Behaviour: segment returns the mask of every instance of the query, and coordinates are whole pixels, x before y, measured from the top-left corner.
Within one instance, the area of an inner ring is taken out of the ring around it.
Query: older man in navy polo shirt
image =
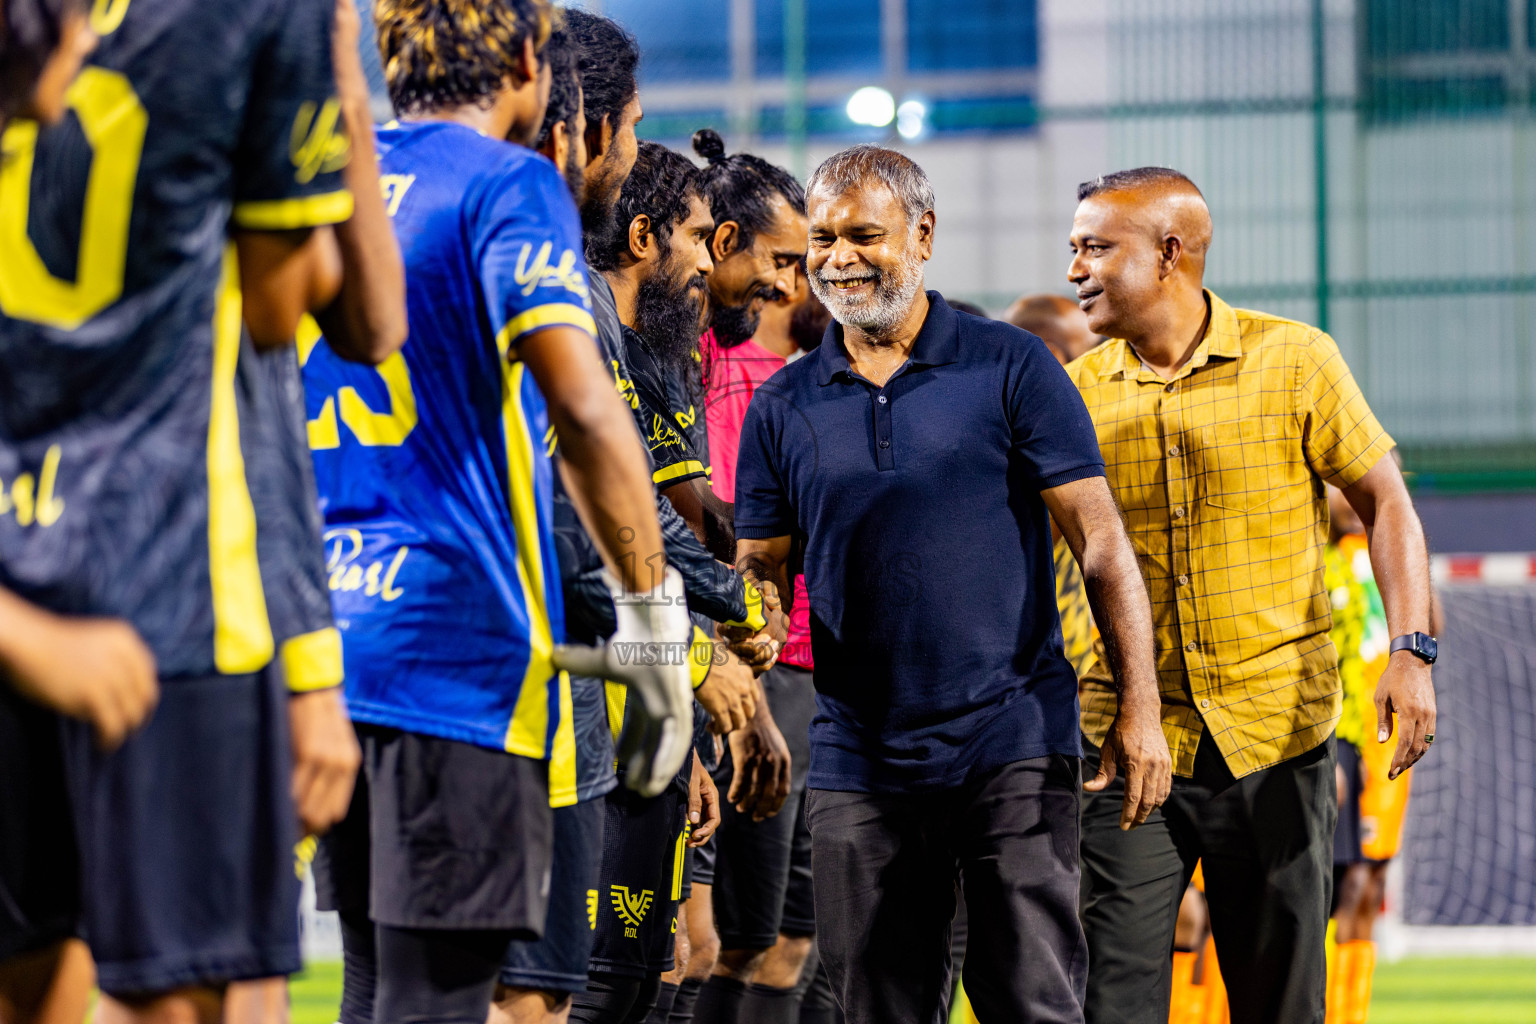
[[[1053,585],[1051,516],[1081,565],[1122,694],[1105,768],[1088,787],[1101,790],[1118,769],[1127,779],[1123,826],[1140,823],[1168,795],[1170,755],[1160,725],[1148,597],[1106,481],[1094,429],[1076,389],[1040,339],[1012,326],[955,311],[921,284],[936,226],[931,185],[918,165],[892,150],[858,145],[823,162],[808,182],[809,280],[836,320],[817,352],[778,371],[753,397],[741,438],[735,510],[739,566],[790,594],[784,571],[799,540],[811,599],[817,703],[808,786],[819,948],[849,1024],[936,1021],[950,992],[949,937],[957,877],[964,885],[971,929],[964,983],[982,1021],[1081,1022],[1087,950],[1077,915],[1081,754],[1075,676],[1064,656]]]

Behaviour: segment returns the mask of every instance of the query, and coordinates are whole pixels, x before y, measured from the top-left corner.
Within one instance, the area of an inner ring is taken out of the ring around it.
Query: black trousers
[[[930,1024],[946,1020],[951,985],[950,930],[955,913],[957,876],[963,879],[971,940],[964,971],[965,988],[981,1020],[1022,1024],[1073,1024],[1080,1021],[1088,955],[1076,908],[1079,894],[1080,770],[1078,759],[1053,755],[1011,763],[950,790],[915,794],[878,794],[808,790],[807,813],[812,839],[818,948],[834,993],[849,1024]]]
[[[1337,815],[1334,738],[1307,753],[1239,780],[1232,777],[1208,733],[1197,748],[1193,778],[1175,777],[1169,801],[1143,825],[1126,833],[1118,828],[1123,789],[1119,779],[1102,794],[1089,794],[1084,802],[1082,844],[1083,891],[1082,916],[1091,954],[1085,1015],[1090,1024],[1162,1024],[1167,1021],[1171,989],[1171,956],[1179,905],[1197,861],[1201,861],[1214,941],[1234,1020],[1243,1024],[1318,1024],[1324,1017],[1326,985],[1325,939],[1332,885],[1332,840]],[[1095,751],[1085,764],[1085,773],[1097,772]]]

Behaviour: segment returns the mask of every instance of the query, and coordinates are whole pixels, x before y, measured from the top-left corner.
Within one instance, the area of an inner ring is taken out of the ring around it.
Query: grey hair
[[[1188,176],[1173,168],[1156,166],[1147,166],[1113,172],[1079,184],[1076,197],[1079,202],[1101,193],[1135,189],[1150,185],[1186,185],[1203,198],[1203,194]]]
[[[869,178],[874,178],[886,187],[902,204],[909,223],[914,224],[924,213],[934,209],[935,199],[932,184],[920,166],[900,152],[871,144],[860,144],[845,149],[823,161],[810,176],[806,189],[807,196],[823,188],[834,195],[866,183]]]

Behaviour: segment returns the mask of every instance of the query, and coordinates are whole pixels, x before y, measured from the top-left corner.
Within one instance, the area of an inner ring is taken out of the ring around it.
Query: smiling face
[[[821,189],[807,198],[811,224],[807,266],[811,288],[839,323],[878,336],[892,329],[907,316],[923,283],[923,263],[931,256],[934,221],[933,211],[927,211],[913,225],[897,196],[881,183],[853,187],[835,195]]]
[[[739,226],[732,222],[719,225],[712,241],[715,268],[710,280],[711,323],[720,342],[727,346],[751,337],[755,333],[765,304],[777,296],[789,296],[794,291],[797,266],[806,253],[806,219],[780,194],[772,199],[772,217],[767,228],[756,233],[750,246],[741,247],[734,241],[740,238]]]
[[[1073,254],[1068,277],[1076,288],[1079,305],[1087,317],[1090,331],[1112,337],[1137,337],[1149,311],[1155,309],[1162,296],[1161,235],[1147,207],[1137,201],[1137,193],[1127,190],[1100,193],[1082,201],[1075,215],[1069,245]]]

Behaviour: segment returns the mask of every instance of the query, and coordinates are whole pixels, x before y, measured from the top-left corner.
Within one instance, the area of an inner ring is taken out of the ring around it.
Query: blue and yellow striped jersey
[[[307,0],[122,0],[92,5],[100,46],[68,92],[69,115],[52,129],[19,120],[5,129],[0,154],[0,584],[58,612],[126,617],[149,643],[163,678],[256,672],[272,661],[275,645],[257,554],[258,525],[247,467],[260,383],[241,383],[241,308],[226,231],[298,229],[344,220],[353,205],[339,178],[350,148],[340,129],[331,62],[331,6]]]
[[[546,158],[449,122],[390,125],[379,134],[382,183],[406,267],[409,338],[402,352],[373,369],[345,363],[320,342],[301,344],[309,428],[326,531],[333,608],[344,639],[347,701],[354,719],[540,758],[550,757],[564,728],[563,757],[572,758],[569,685],[551,667],[551,648],[564,637],[564,616],[553,528],[552,467],[545,443],[549,425],[544,399],[516,350],[530,332],[559,324],[594,332],[579,220],[562,178]],[[550,774],[575,771],[557,758]]]

